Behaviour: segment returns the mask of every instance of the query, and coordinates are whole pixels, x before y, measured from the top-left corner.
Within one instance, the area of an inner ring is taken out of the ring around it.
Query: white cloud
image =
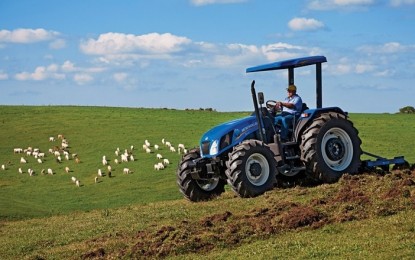
[[[52,31],[48,31],[44,29],[24,29],[20,28],[22,29],[17,29],[12,31],[6,30],[0,30],[0,42],[19,43],[30,43],[43,41],[47,41],[55,39],[59,34],[58,32]]]
[[[361,74],[374,71],[375,70],[375,66],[370,64],[357,64],[355,67],[355,71],[357,74]]]
[[[7,80],[9,78],[8,74],[3,72],[4,71],[0,71],[0,80]]]
[[[312,18],[293,18],[293,19],[289,21],[288,25],[291,30],[300,31],[311,31],[320,29],[324,27],[324,23],[322,23],[322,22]]]
[[[275,44],[265,45],[260,48],[262,52],[269,61],[273,61],[286,59],[293,58],[299,55],[298,54],[298,53],[304,51],[304,48],[300,46],[293,45],[285,43],[280,42]]]
[[[78,73],[76,74],[75,74],[73,78],[75,82],[79,85],[83,85],[90,82],[94,80],[94,79],[91,75],[84,73]]]
[[[311,2],[310,0],[308,7],[309,9],[318,10],[329,10],[341,8],[352,8],[365,7],[369,6],[374,5],[376,1],[374,0],[312,0]]]
[[[196,6],[200,6],[212,4],[228,4],[237,3],[246,2],[246,0],[190,0],[191,3]]]
[[[63,71],[70,72],[77,70],[75,68],[74,62],[73,64],[72,62],[67,60],[67,61],[64,62],[61,67]]]
[[[125,73],[121,72],[122,73],[114,73],[113,76],[114,80],[118,82],[122,82],[125,81],[128,75],[129,74]]]
[[[66,78],[65,74],[59,73],[58,71],[58,67],[56,64],[52,64],[47,67],[41,66],[36,67],[34,71],[35,72],[29,73],[31,72],[23,72],[15,74],[15,79],[22,81],[31,80],[39,81],[49,79],[55,79],[62,80]]]
[[[97,39],[90,39],[81,43],[80,47],[83,52],[87,54],[96,55],[122,54],[129,53],[156,54],[166,54],[178,52],[182,50],[184,46],[191,43],[191,40],[185,37],[176,36],[169,33],[160,34],[158,33],[153,33],[142,35],[138,35],[118,33],[114,33],[110,32],[110,33],[101,34]]]
[[[390,4],[395,7],[398,7],[404,5],[415,5],[415,0],[390,0]]]
[[[359,51],[366,53],[379,53],[390,54],[403,52],[407,52],[414,51],[415,49],[415,45],[403,45],[398,42],[389,42],[382,45],[365,45],[358,48],[358,52]]]
[[[57,39],[55,40],[49,44],[50,48],[53,49],[64,49],[62,48],[66,47],[66,42],[62,39]]]

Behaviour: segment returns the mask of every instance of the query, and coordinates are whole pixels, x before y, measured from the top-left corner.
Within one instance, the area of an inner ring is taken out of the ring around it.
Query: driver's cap
[[[293,83],[292,85],[289,85],[288,89],[287,87],[287,91],[296,91],[297,89],[295,85]]]

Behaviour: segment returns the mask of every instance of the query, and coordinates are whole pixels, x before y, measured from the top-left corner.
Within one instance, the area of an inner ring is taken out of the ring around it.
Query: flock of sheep
[[[14,148],[13,153],[20,155],[20,161],[21,167],[18,168],[18,172],[22,175],[25,171],[23,169],[23,165],[28,165],[28,162],[33,160],[40,165],[44,162],[46,157],[50,157],[60,165],[66,161],[72,160],[79,164],[81,161],[77,153],[69,153],[69,142],[63,135],[59,134],[56,139],[54,136],[49,137],[49,142],[53,144],[60,141],[60,145],[53,145],[46,154],[38,148],[28,147],[24,149],[22,148]],[[93,178],[95,183],[100,182],[100,177],[106,176],[111,177],[113,169],[111,165],[113,161],[114,165],[124,164],[123,170],[123,174],[129,174],[133,172],[127,165],[128,163],[136,160],[136,156],[134,147],[132,144],[130,147],[122,152],[120,148],[116,148],[114,153],[115,157],[112,161],[108,159],[106,155],[102,155],[102,166],[107,168],[103,171],[100,167],[97,171],[97,175]],[[148,154],[156,154],[156,158],[157,162],[154,165],[154,170],[159,171],[165,169],[171,162],[161,154],[161,150],[165,150],[160,145],[156,144],[152,145],[147,139],[142,146],[144,152]],[[161,141],[164,147],[167,148],[170,153],[187,153],[187,150],[183,144],[179,144],[176,149],[171,143],[163,138]],[[51,168],[46,169],[42,168],[40,172],[43,175],[54,175],[56,172]],[[71,180],[77,187],[81,187],[81,181],[74,176],[71,176]],[[26,171],[30,176],[34,176],[36,173],[32,167],[27,167]],[[1,170],[7,170],[8,166],[12,164],[10,160],[8,163],[1,165]],[[71,172],[70,167],[65,165],[64,172],[68,174]]]

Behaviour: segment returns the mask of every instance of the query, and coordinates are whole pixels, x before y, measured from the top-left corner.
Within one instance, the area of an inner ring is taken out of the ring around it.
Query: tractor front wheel
[[[226,173],[229,183],[234,191],[241,197],[254,197],[262,194],[268,190],[272,189],[276,183],[276,165],[273,154],[269,147],[262,142],[257,140],[247,140],[235,147],[229,155],[229,159],[227,162],[227,168]]]
[[[219,177],[215,177],[207,179],[194,179],[191,174],[192,170],[196,170],[200,172],[207,171],[203,167],[199,169],[194,169],[194,164],[191,162],[194,160],[200,158],[200,152],[199,147],[191,150],[183,156],[181,161],[177,170],[177,183],[179,187],[180,192],[184,195],[184,197],[193,202],[209,200],[220,195],[224,192],[224,186],[226,185],[226,181]]]

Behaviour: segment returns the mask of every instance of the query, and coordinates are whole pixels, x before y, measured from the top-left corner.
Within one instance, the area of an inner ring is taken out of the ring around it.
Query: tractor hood
[[[202,137],[200,142],[201,154],[203,158],[211,158],[219,155],[227,151],[232,147],[241,142],[249,135],[254,133],[258,128],[256,119],[257,118],[253,115],[247,117],[230,121],[219,125],[211,129],[205,133]]]

